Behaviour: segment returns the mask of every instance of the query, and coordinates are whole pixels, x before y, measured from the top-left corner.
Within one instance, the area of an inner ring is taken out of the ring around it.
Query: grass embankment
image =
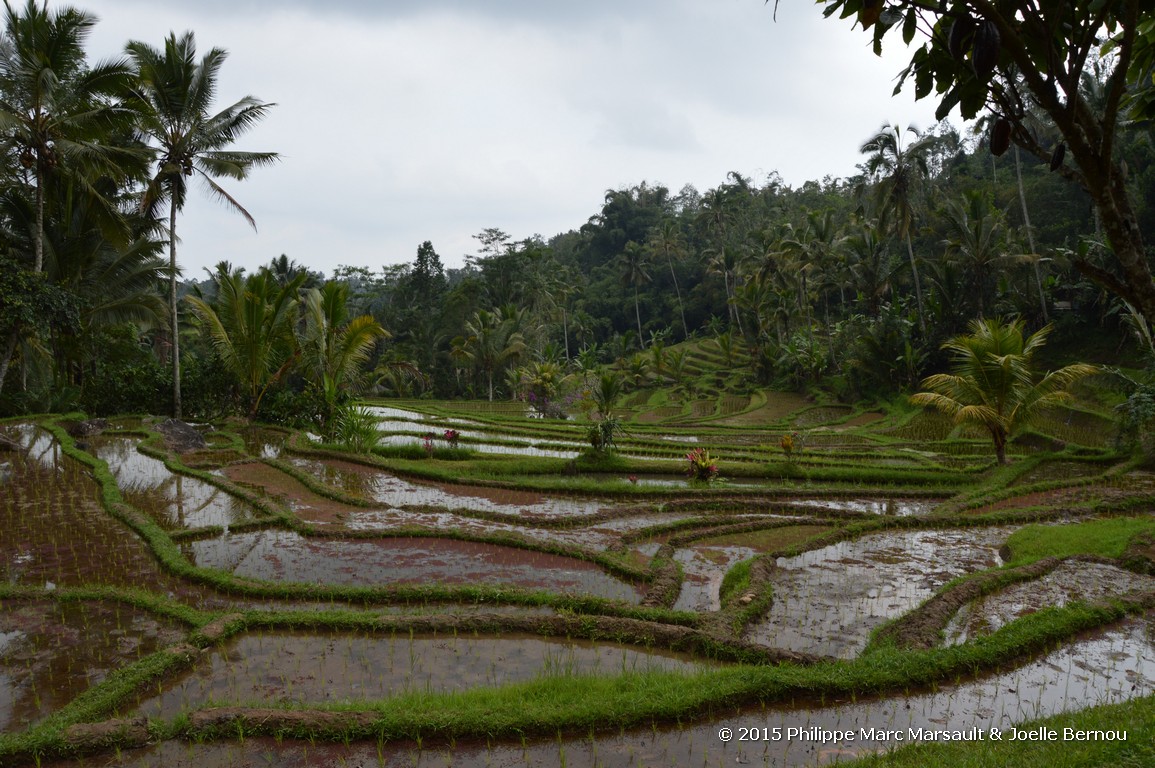
[[[1046,557],[1066,557],[1074,555],[1097,555],[1110,558],[1122,558],[1130,544],[1140,535],[1155,536],[1155,518],[1147,516],[1109,518],[1067,525],[1028,525],[1011,534],[1006,544],[1009,555],[1006,559],[1009,566],[1023,565]]]
[[[991,741],[913,744],[891,752],[872,756],[844,765],[848,768],[925,768],[936,766],[955,768],[990,768],[994,766],[1014,766],[1018,768],[1148,768],[1155,765],[1155,695],[1123,703],[1102,706],[1025,723],[1018,727],[1023,730],[1045,728],[1055,732],[1055,739],[1046,741]],[[1126,741],[1102,740],[1075,735],[1109,731],[1126,734]]]

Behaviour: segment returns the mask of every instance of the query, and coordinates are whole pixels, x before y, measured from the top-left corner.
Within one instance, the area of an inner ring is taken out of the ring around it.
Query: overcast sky
[[[473,234],[494,226],[518,239],[575,229],[599,211],[606,191],[648,181],[677,190],[688,183],[705,192],[735,170],[761,184],[776,170],[787,184],[855,174],[859,146],[886,122],[930,128],[935,106],[906,94],[891,97],[895,78],[910,56],[898,48],[879,60],[868,48],[868,36],[845,20],[824,19],[814,0],[781,0],[775,23],[772,6],[757,0],[334,0],[322,3],[306,0],[82,0],[73,4],[100,18],[88,44],[90,60],[119,56],[130,38],[160,47],[169,32],[194,31],[200,54],[214,46],[227,48],[217,106],[251,95],[277,105],[266,120],[238,143],[236,149],[279,152],[283,161],[225,187],[256,217],[258,230],[202,192],[191,197],[178,224],[180,260],[187,276],[203,278],[203,268],[224,260],[253,269],[282,254],[327,274],[340,263],[371,267],[412,261],[420,242],[430,239],[448,267],[477,250]]]

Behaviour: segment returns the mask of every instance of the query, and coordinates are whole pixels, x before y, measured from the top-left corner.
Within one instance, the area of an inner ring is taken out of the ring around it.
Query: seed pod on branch
[[[975,31],[975,21],[964,8],[961,15],[955,18],[951,26],[948,39],[948,50],[956,62],[962,63]]]
[[[981,80],[985,81],[991,76],[998,61],[1001,48],[1001,37],[993,21],[986,20],[979,25],[975,33],[972,54],[972,65],[976,75]]]
[[[864,30],[868,29],[879,20],[884,4],[884,0],[863,0],[862,6],[859,12],[859,20],[862,24]]]
[[[1010,121],[1001,117],[996,120],[992,126],[989,139],[990,151],[996,156],[1001,156],[1006,152],[1010,145],[1012,133],[1012,125]]]

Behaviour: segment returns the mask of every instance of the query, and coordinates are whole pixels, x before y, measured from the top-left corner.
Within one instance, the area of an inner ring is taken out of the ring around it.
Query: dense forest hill
[[[1029,332],[1053,323],[1049,353],[1065,363],[1076,359],[1144,366],[1152,344],[1148,321],[1101,285],[1116,266],[1091,198],[1062,174],[1061,138],[1042,115],[1033,123],[1030,154],[1016,146],[992,152],[986,124],[964,136],[945,121],[926,132],[890,124],[863,138],[857,175],[788,186],[775,174],[756,180],[731,172],[712,189],[670,188],[649,182],[607,191],[601,208],[565,233],[516,239],[496,226],[477,234],[478,247],[460,268],[446,268],[430,234],[411,262],[374,269],[343,265],[327,275],[284,254],[250,273],[222,261],[206,280],[180,282],[178,218],[196,177],[243,217],[252,217],[215,179],[240,179],[277,156],[230,147],[269,106],[251,97],[218,111],[207,102],[224,52],[197,57],[192,33],[170,37],[161,48],[131,42],[125,63],[88,65],[83,54],[83,24],[32,6],[10,15],[0,62],[6,168],[0,187],[0,414],[81,409],[94,413],[137,411],[208,417],[235,410],[265,420],[319,420],[358,393],[445,398],[518,398],[557,403],[590,386],[593,372],[610,367],[629,388],[653,382],[678,386],[694,364],[725,367],[725,387],[818,390],[845,401],[889,397],[948,365],[941,345],[977,318],[1022,318]],[[1139,229],[1150,243],[1155,232],[1155,149],[1146,123],[1124,123],[1114,140]],[[51,79],[36,75],[47,65],[37,46],[52,39]],[[694,361],[702,339],[710,339],[717,359]],[[1138,372],[1127,387],[1151,389]],[[165,126],[188,126],[179,137]]]
[[[603,207],[579,227],[552,237],[515,240],[496,227],[478,234],[479,250],[462,269],[445,269],[431,242],[422,243],[413,262],[376,271],[342,267],[333,276],[350,284],[354,313],[369,312],[394,334],[383,350],[387,360],[413,362],[426,378],[392,377],[386,385],[397,394],[486,397],[492,372],[495,396],[525,395],[517,369],[545,361],[584,368],[654,354],[690,338],[723,336],[749,354],[750,381],[793,388],[821,387],[851,399],[913,385],[940,360],[937,348],[977,316],[1022,316],[1034,327],[1056,322],[1060,347],[1113,335],[1115,351],[1127,335],[1125,307],[1071,267],[1071,256],[1105,249],[1086,193],[1048,170],[1048,162],[1021,152],[995,158],[981,141],[966,141],[946,123],[924,134],[885,125],[877,137],[864,137],[863,163],[856,177],[809,182],[793,189],[772,176],[760,184],[733,172],[713,190],[671,189],[648,183],[606,192]],[[1135,133],[1125,149],[1146,232],[1155,224],[1152,150],[1148,135]]]

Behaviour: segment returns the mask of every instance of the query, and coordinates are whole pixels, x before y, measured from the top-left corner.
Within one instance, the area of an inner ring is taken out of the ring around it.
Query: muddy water
[[[206,482],[171,472],[162,461],[138,452],[136,447],[140,440],[135,438],[101,436],[90,440],[88,451],[108,464],[126,501],[152,517],[163,527],[170,530],[206,526],[225,526],[252,519],[258,515],[251,506]]]
[[[699,545],[675,551],[675,559],[682,565],[684,578],[680,594],[673,608],[677,610],[704,611],[715,611],[721,608],[719,592],[725,573],[738,562],[754,557],[758,553],[754,548],[739,546]]]
[[[773,580],[774,602],[766,618],[747,633],[747,640],[774,647],[846,658],[852,657],[865,647],[871,631],[887,620],[907,612],[931,596],[936,589],[959,575],[1000,565],[998,551],[1012,529],[1006,527],[874,534],[852,541],[842,542],[791,558],[779,558]]]
[[[493,745],[461,743],[452,748],[442,745],[419,749],[413,744],[381,744],[366,742],[342,745],[246,738],[242,741],[198,744],[170,741],[145,749],[61,765],[166,766],[172,768],[212,768],[247,765],[309,766],[314,765],[386,766],[447,765],[463,768],[567,765],[573,768],[644,768],[649,766],[730,765],[783,766],[819,765],[909,743],[910,729],[980,731],[988,741],[991,728],[1002,731],[1030,720],[1090,706],[1155,694],[1155,634],[1148,620],[1134,620],[1074,642],[1011,671],[939,687],[935,692],[792,708],[777,707],[745,709],[680,727],[663,727]],[[782,728],[784,737],[776,742],[720,742],[717,731],[721,728]],[[862,729],[901,730],[904,742],[873,740]],[[814,731],[851,730],[855,738],[817,743]]]
[[[119,604],[0,601],[0,732],[20,731],[68,703],[80,693],[105,678],[109,672],[184,637],[185,631],[176,625],[160,621],[148,614]]]
[[[498,637],[453,636],[376,636],[300,632],[271,634],[251,633],[206,656],[193,671],[161,693],[141,701],[138,711],[151,717],[171,718],[181,712],[196,710],[209,703],[251,703],[258,706],[366,701],[413,691],[446,692],[518,682],[543,677],[561,677],[586,674],[616,674],[652,669],[693,671],[702,667],[689,657],[668,653],[645,652],[630,646],[514,635]]]
[[[333,540],[308,538],[288,531],[268,530],[231,535],[183,544],[184,551],[199,566],[226,569],[240,576],[276,581],[342,585],[375,586],[393,584],[502,584],[527,588],[585,594],[637,602],[641,599],[637,588],[602,572],[597,566],[570,558],[507,547],[448,539],[404,538],[377,540]]]
[[[1012,585],[996,593],[980,598],[962,609],[947,626],[945,634],[947,644],[957,644],[995,631],[1013,620],[1048,607],[1060,607],[1073,602],[1090,602],[1115,598],[1134,593],[1155,591],[1155,577],[1138,574],[1107,564],[1072,561],[1065,561],[1054,570],[1038,579]]]
[[[15,584],[43,587],[101,584],[147,589],[205,609],[225,607],[230,600],[207,588],[189,584],[162,572],[152,552],[133,532],[105,512],[98,499],[98,489],[85,466],[63,455],[51,434],[32,425],[20,431],[29,450],[24,454],[8,453],[11,473],[0,494],[0,580]]]
[[[531,492],[453,484],[421,483],[406,480],[386,472],[348,462],[332,460],[316,460],[293,457],[291,463],[326,483],[363,496],[389,507],[424,506],[442,507],[447,509],[466,508],[471,510],[516,515],[528,518],[589,516],[608,506],[604,501],[579,498],[551,497]]]
[[[920,516],[929,513],[937,505],[938,501],[921,499],[881,498],[867,499],[806,499],[794,500],[793,503],[800,505],[822,507],[842,511],[858,512],[868,514],[895,516]]]
[[[98,500],[98,488],[84,466],[64,456],[50,434],[37,428],[25,429],[28,451],[24,454],[10,453],[11,475],[0,496],[0,578],[12,583],[35,586],[101,583],[150,588],[164,592],[171,588],[171,582],[162,576],[151,553],[139,539],[105,512]]]
[[[279,458],[289,435],[282,430],[253,426],[249,426],[239,430],[239,434],[249,455],[261,458]]]

